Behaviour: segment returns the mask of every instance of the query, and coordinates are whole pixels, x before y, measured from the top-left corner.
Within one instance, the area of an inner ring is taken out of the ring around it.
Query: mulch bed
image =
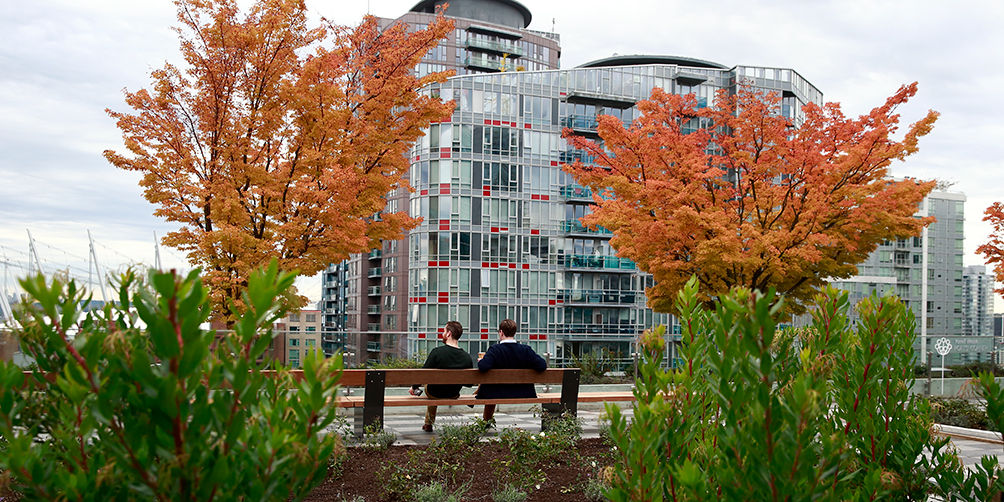
[[[340,473],[334,473],[307,497],[305,501],[349,501],[358,496],[362,496],[366,502],[399,501],[399,498],[384,493],[387,480],[379,474],[386,465],[404,465],[409,461],[409,453],[426,450],[426,446],[396,446],[383,451],[363,447],[350,448],[349,457],[344,463]],[[558,461],[551,465],[540,465],[547,478],[539,489],[530,489],[526,501],[569,502],[587,500],[582,489],[589,476],[597,471],[590,463],[594,460],[601,465],[610,465],[610,447],[597,438],[579,440],[575,449],[564,453]],[[483,443],[478,445],[464,464],[463,469],[455,478],[461,483],[470,480],[470,486],[463,497],[464,501],[491,501],[496,482],[496,474],[491,466],[492,459],[505,459],[509,453],[505,447],[493,442]]]

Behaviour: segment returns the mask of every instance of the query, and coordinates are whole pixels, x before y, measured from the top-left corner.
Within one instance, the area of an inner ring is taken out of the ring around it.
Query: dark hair
[[[447,322],[445,329],[450,332],[453,339],[458,340],[460,339],[463,333],[463,328],[460,322],[454,320]]]
[[[514,336],[517,331],[517,325],[514,320],[510,319],[506,319],[500,322],[499,331],[501,331],[505,337],[510,338]]]

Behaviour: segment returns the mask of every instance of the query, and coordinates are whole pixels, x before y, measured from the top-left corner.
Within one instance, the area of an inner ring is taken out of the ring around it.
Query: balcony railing
[[[380,330],[380,324],[378,323],[367,323],[367,332],[379,332]]]
[[[374,249],[369,252],[367,256],[369,260],[381,258],[383,252],[379,249]]]
[[[560,188],[560,192],[561,196],[567,199],[592,199],[592,193],[591,189],[575,184],[569,184]]]
[[[383,274],[382,273],[382,269],[379,267],[373,267],[368,270],[367,277],[369,278],[378,277]]]
[[[612,270],[612,269],[627,270],[632,270],[636,269],[635,263],[629,259],[612,256],[584,255],[568,255],[559,259],[559,265],[563,265],[574,268],[586,268]]]
[[[367,295],[370,296],[379,296],[381,293],[381,286],[369,286],[367,289]]]
[[[504,70],[505,71],[515,71],[517,66],[515,63],[504,63],[499,60],[495,60],[483,57],[472,57],[465,58],[465,66],[498,71]]]
[[[583,131],[590,131],[595,132],[598,127],[598,120],[597,116],[579,115],[568,115],[563,121],[563,125],[574,130]],[[630,127],[632,121],[623,121],[625,128]]]
[[[512,43],[496,41],[492,41],[474,38],[468,38],[465,42],[465,47],[486,51],[490,51],[502,54],[507,54],[511,57],[521,57],[523,53],[522,49],[518,46]]]
[[[371,305],[367,307],[367,314],[371,315],[375,315],[380,314],[381,310],[380,306],[378,305]]]
[[[381,346],[380,342],[367,342],[367,351],[370,352],[380,352],[381,348]]]
[[[634,304],[639,301],[645,301],[645,295],[636,291],[608,290],[582,289],[566,289],[563,294],[563,298],[566,304],[584,303],[597,304]]]
[[[602,227],[597,227],[594,231],[577,220],[566,220],[561,223],[562,231],[566,233],[581,233],[601,235],[610,235],[612,232]]]

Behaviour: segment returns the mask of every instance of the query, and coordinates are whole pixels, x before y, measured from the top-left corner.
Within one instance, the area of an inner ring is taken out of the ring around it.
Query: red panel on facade
[[[444,183],[439,185],[441,189],[445,189],[447,190],[451,188],[449,183]]]
[[[426,302],[426,298],[424,297],[419,297],[419,303],[424,303]]]
[[[440,261],[439,264],[440,267],[448,267],[449,265],[449,261]]]
[[[449,301],[449,298],[447,297],[442,297],[437,300],[441,303],[445,303]]]
[[[540,232],[539,229],[531,229],[530,231],[531,235],[539,235]]]
[[[489,263],[487,262],[482,262],[482,268],[489,268]]]
[[[514,263],[510,263],[509,266],[510,269],[514,269],[516,268],[516,264]]]
[[[522,267],[524,270],[528,270],[530,268],[529,265],[530,264],[523,264]]]
[[[436,267],[438,262],[436,261],[429,261],[428,264],[429,267]]]
[[[440,292],[439,291],[438,296],[442,297],[447,296],[450,294],[447,292]]]
[[[489,337],[489,335],[487,334],[482,334],[481,337],[482,340],[487,340]]]
[[[491,120],[489,119],[485,119],[484,122],[485,125],[491,125]]]
[[[492,121],[492,125],[498,126],[501,125],[501,121],[497,120],[493,120],[495,121]]]
[[[543,334],[539,335],[539,340],[547,340],[547,336],[546,334]]]
[[[441,225],[439,226],[439,230],[450,230],[450,225],[448,224],[444,224],[446,225]]]
[[[485,190],[484,192],[483,190],[483,196],[487,197],[490,196],[490,192],[489,190]]]
[[[491,233],[497,233],[499,231],[498,227],[491,227],[490,230]]]
[[[499,230],[501,232],[508,232],[508,228],[506,227],[500,227]]]
[[[549,200],[549,195],[542,195],[540,199],[546,201]]]
[[[538,339],[538,335],[532,334],[529,335],[529,340],[536,340]]]
[[[540,195],[538,194],[532,194],[531,196],[531,200],[538,200],[540,199]]]
[[[549,305],[555,305],[555,300],[549,300]]]
[[[492,263],[491,266],[491,268],[498,268],[499,266],[499,264],[497,263]]]
[[[421,190],[420,193],[420,195],[426,195],[428,194],[428,190]]]
[[[441,159],[447,159],[451,158],[451,156],[450,152],[445,152],[447,153],[441,153],[440,156]]]
[[[487,328],[482,328],[481,331],[483,333],[488,333],[489,331],[489,329]]]
[[[416,336],[420,339],[422,339],[426,338],[426,335],[424,333],[420,333]]]
[[[558,166],[558,162],[556,161],[551,161],[551,166],[554,167]]]
[[[527,123],[525,125],[524,123],[524,128],[527,129],[531,129],[531,124]]]

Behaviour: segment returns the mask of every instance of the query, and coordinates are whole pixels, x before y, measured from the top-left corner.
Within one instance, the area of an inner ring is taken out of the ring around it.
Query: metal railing
[[[367,289],[367,295],[370,296],[379,296],[381,293],[381,286],[369,286]]]
[[[614,256],[590,255],[567,255],[563,257],[559,256],[559,265],[562,265],[575,268],[582,268],[632,270],[636,269],[635,263],[627,258],[622,258]]]
[[[474,38],[468,38],[465,42],[465,47],[497,52],[503,54],[507,54],[512,57],[521,57],[523,53],[522,49],[517,45],[510,43],[495,41],[485,40]]]
[[[503,63],[502,61],[481,57],[472,57],[465,58],[465,66],[496,70],[512,71],[516,70],[517,65],[513,63]]]
[[[382,275],[382,269],[379,267],[373,267],[368,270],[367,275],[368,278],[378,277],[378,276]]]

